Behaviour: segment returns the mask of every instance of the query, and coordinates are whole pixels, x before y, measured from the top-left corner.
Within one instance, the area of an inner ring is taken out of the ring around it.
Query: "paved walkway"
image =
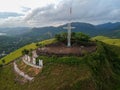
[[[31,77],[24,73],[25,72],[20,71],[20,70],[15,62],[14,63],[14,68],[15,72],[19,74],[21,76],[30,81],[34,79],[34,77]]]

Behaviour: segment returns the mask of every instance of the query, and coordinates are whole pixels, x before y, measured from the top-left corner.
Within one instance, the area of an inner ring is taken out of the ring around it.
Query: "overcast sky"
[[[66,23],[70,20],[79,22],[83,22],[95,24],[110,22],[119,22],[120,20],[120,0],[0,0],[0,27],[25,27],[23,26],[32,27],[40,27],[47,26],[51,25],[54,26]],[[72,14],[70,17],[69,12],[69,8],[72,7]]]

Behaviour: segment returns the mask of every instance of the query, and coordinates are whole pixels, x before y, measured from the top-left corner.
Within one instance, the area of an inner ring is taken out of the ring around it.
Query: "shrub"
[[[80,32],[78,33],[76,33],[74,37],[76,42],[78,43],[82,41],[87,42],[89,41],[90,37],[87,35]]]
[[[0,64],[0,67],[4,66],[2,65],[4,64]]]
[[[75,42],[74,43],[88,42],[90,39],[91,38],[87,35],[83,33],[79,32],[78,33],[72,32],[71,36],[71,40]],[[63,41],[61,42],[66,41],[67,41],[67,33],[59,33],[61,34],[56,34],[55,37],[58,41]]]
[[[3,58],[2,63],[5,64],[5,60]]]
[[[39,43],[36,43],[37,48],[39,45]]]
[[[36,46],[41,48],[41,47],[45,46],[44,45],[40,43],[36,43]]]
[[[24,55],[27,54],[28,55],[29,54],[29,50],[25,49],[22,51],[23,56]]]
[[[56,34],[55,37],[58,41],[66,41],[67,37],[67,33],[62,33],[60,34]]]

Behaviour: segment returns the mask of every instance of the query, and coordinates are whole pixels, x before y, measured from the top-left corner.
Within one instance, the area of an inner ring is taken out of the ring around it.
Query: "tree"
[[[56,34],[55,37],[58,41],[60,41],[60,37],[61,39],[60,34]]]
[[[67,37],[67,33],[59,33],[61,34],[56,34],[55,37],[58,41],[66,41]]]
[[[23,56],[24,55],[26,54],[27,56],[29,54],[29,50],[25,49],[22,51]]]
[[[0,64],[0,67],[4,66],[2,65],[4,64]]]
[[[71,40],[75,42],[76,43],[84,42],[88,42],[90,39],[91,38],[87,35],[83,33],[79,32],[75,33],[76,32],[72,32],[71,35]],[[55,37],[58,41],[66,41],[67,39],[67,33],[62,33],[60,34],[56,34]]]
[[[36,43],[36,46],[41,48],[41,47],[45,46],[44,45],[40,43]]]
[[[3,58],[2,63],[5,64],[5,60]]]
[[[83,33],[79,32],[80,33],[76,33],[74,37],[74,38],[77,43],[84,42],[88,42],[90,39],[91,38],[87,35]]]
[[[37,48],[39,45],[39,43],[36,43]]]

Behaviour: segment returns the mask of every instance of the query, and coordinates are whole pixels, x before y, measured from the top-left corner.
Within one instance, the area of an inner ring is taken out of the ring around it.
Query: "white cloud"
[[[57,0],[43,0],[45,1],[41,0],[0,0],[0,12],[6,12],[4,11],[9,12],[22,12],[21,9],[23,7],[27,7],[33,9],[38,7],[42,7],[52,3],[56,3]]]
[[[12,1],[16,1],[15,4],[16,4],[15,7],[20,6],[17,8],[18,12],[21,12],[25,14],[25,16],[13,17],[11,19],[9,18],[6,19],[9,21],[5,22],[7,20],[0,20],[0,22],[5,21],[3,22],[5,23],[0,26],[4,25],[5,24],[9,26],[11,25],[12,27],[12,23],[16,26],[36,26],[42,26],[53,25],[57,25],[62,24],[67,22],[71,19],[73,20],[71,21],[78,21],[91,23],[98,24],[96,23],[111,22],[109,21],[113,22],[120,21],[120,12],[120,0],[84,0],[43,0],[45,1],[39,0],[31,0],[27,1],[23,0],[19,0],[17,3],[18,0],[14,0]],[[69,9],[72,5],[72,9],[73,9],[71,18],[69,16]],[[24,7],[29,10],[25,12],[21,11],[21,7]],[[12,6],[10,9],[6,8],[9,10],[11,9],[12,11]],[[11,22],[8,24],[6,23]],[[17,12],[16,9],[15,11]],[[10,5],[12,5],[11,3]],[[1,12],[1,8],[0,10]]]
[[[20,17],[11,17],[3,19],[0,19],[0,27],[17,27],[30,26],[25,22],[23,20],[24,17],[23,16],[18,16]]]
[[[0,18],[4,18],[13,17],[24,16],[24,14],[17,13],[13,12],[0,12]]]
[[[31,8],[25,7],[21,7],[21,11],[23,12],[27,12],[31,10]]]
[[[54,25],[55,23],[57,24],[61,23],[65,23],[70,20],[69,13],[69,9],[71,6],[71,4],[73,8],[73,12],[71,18],[74,21],[78,21],[85,22],[94,23],[94,24],[113,21],[113,22],[116,21],[120,21],[120,17],[119,19],[120,14],[119,11],[120,11],[119,7],[120,7],[118,3],[120,3],[120,1],[118,0],[105,0],[107,1],[103,0],[99,0],[101,1],[95,0],[73,0],[75,1],[71,0],[63,0],[57,5],[52,5],[54,4],[45,7],[43,8],[39,8],[35,9],[30,13],[26,16],[25,20],[27,20],[27,21],[32,23],[33,25],[33,23],[37,25],[37,22],[39,26],[44,25]],[[118,5],[116,5],[117,3]]]

